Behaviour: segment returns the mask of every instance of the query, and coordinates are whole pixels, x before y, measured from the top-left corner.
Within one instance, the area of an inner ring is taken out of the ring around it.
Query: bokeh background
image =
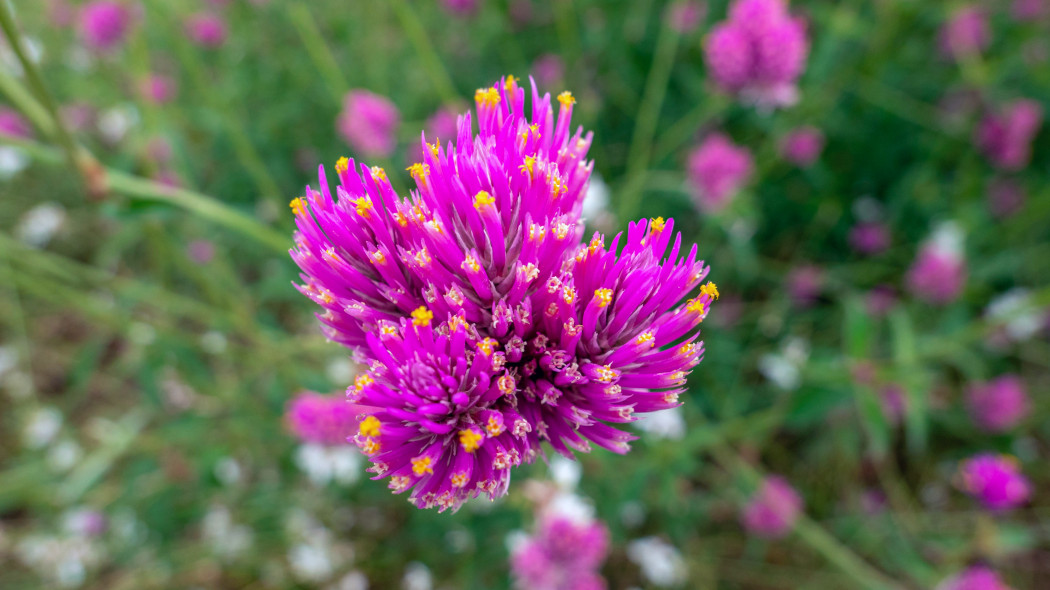
[[[789,12],[803,23],[809,46],[794,105],[765,106],[720,86],[704,56],[705,39],[728,15],[725,1],[667,3],[662,0],[126,1],[122,26],[86,22],[86,2],[4,0],[4,37],[0,48],[0,588],[181,588],[484,589],[513,587],[511,554],[533,530],[551,495],[567,495],[609,533],[608,557],[599,568],[609,588],[953,588],[951,577],[983,567],[1014,588],[1050,588],[1050,470],[1048,466],[1050,351],[1050,136],[1031,115],[1050,105],[1050,5],[1044,2],[793,1]],[[290,399],[305,389],[339,396],[358,372],[345,350],[321,337],[310,303],[293,288],[291,199],[316,180],[316,167],[348,154],[386,169],[395,188],[406,195],[422,129],[447,141],[448,114],[471,109],[473,93],[507,74],[534,79],[543,92],[573,91],[576,122],[595,132],[587,223],[610,236],[638,217],[669,216],[709,263],[722,296],[703,325],[707,356],[690,377],[683,407],[638,423],[633,451],[624,457],[597,450],[573,463],[543,461],[517,470],[507,498],[472,502],[454,515],[417,510],[364,473],[366,462],[353,446],[324,447],[297,440],[284,417]],[[1031,492],[1011,510],[997,510],[959,474],[962,461],[984,452],[1013,456],[1009,484]],[[386,98],[396,109],[389,149],[362,144],[347,127],[370,115],[347,110],[347,94],[362,89]],[[742,517],[765,477],[776,474],[795,490],[801,505],[775,498],[769,507],[787,528],[771,534]],[[750,165],[723,153],[704,167],[695,150],[720,136],[746,152]],[[811,131],[809,152],[785,144],[800,127]],[[716,207],[709,200],[711,175],[730,183]]]

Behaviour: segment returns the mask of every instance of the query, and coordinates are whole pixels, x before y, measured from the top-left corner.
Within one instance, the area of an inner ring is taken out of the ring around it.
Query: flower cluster
[[[746,529],[755,535],[768,538],[779,538],[791,531],[802,509],[803,503],[801,498],[795,490],[783,477],[771,476],[766,478],[744,509],[741,515],[741,519]]]
[[[1003,170],[1010,171],[1021,170],[1027,166],[1031,157],[1031,145],[1041,126],[1043,117],[1043,108],[1037,101],[1024,99],[1007,104],[998,112],[987,115],[981,122],[976,132],[977,145],[993,165]]]
[[[963,6],[953,12],[940,31],[939,41],[941,52],[948,57],[958,59],[981,53],[987,48],[991,40],[991,34],[987,15],[981,8],[974,6]]]
[[[344,98],[343,109],[337,121],[337,130],[351,148],[364,156],[373,157],[388,157],[396,148],[396,131],[401,117],[395,105],[384,97],[365,90],[351,90]]]
[[[1022,473],[1016,460],[1011,456],[982,453],[964,461],[959,468],[959,485],[961,489],[977,499],[989,510],[1000,511],[1011,509],[1024,504],[1032,493],[1030,483]]]
[[[110,0],[97,0],[85,4],[81,9],[79,23],[80,34],[85,44],[90,48],[102,51],[112,50],[121,44],[129,31],[133,22],[133,16],[131,10],[122,3]]]
[[[906,277],[908,287],[916,297],[928,303],[942,305],[954,301],[961,293],[965,286],[967,275],[967,267],[963,252],[963,238],[961,230],[953,223],[948,222],[938,227],[920,249]]]
[[[737,146],[725,135],[716,133],[707,137],[688,157],[688,176],[693,187],[696,205],[704,212],[717,212],[723,209],[743,186],[754,169],[753,157],[746,148]]]
[[[740,96],[743,100],[765,107],[789,106],[797,102],[798,94],[796,83],[804,69],[809,47],[804,23],[788,13],[786,0],[736,0],[730,8],[728,20],[714,27],[705,43],[705,57],[708,68],[716,84],[727,93]]]
[[[1001,432],[1011,429],[1026,416],[1029,410],[1029,400],[1022,380],[1014,375],[1006,375],[988,382],[975,384],[970,387],[967,394],[967,404],[972,417],[980,429],[991,432]]]
[[[1011,590],[994,571],[984,566],[973,566],[954,576],[940,583],[934,590]]]
[[[421,507],[457,508],[467,499],[483,493],[493,498],[506,493],[511,467],[537,458],[542,440],[563,455],[589,451],[592,444],[623,454],[632,436],[609,424],[633,422],[635,413],[676,407],[688,374],[704,354],[696,329],[719,294],[713,283],[701,284],[708,271],[693,247],[686,253],[670,219],[639,220],[608,244],[600,233],[582,244],[581,204],[593,165],[585,160],[592,136],[569,129],[574,100],[567,91],[557,97],[557,113],[550,98],[532,89],[532,117],[525,117],[525,90],[512,77],[476,92],[478,134],[469,113],[460,117],[455,144],[425,146],[424,160],[408,169],[417,186],[408,199],[396,195],[383,169],[359,167],[345,157],[335,165],[339,183],[334,196],[322,167],[319,188],[292,202],[298,229],[292,257],[303,271],[300,291],[324,309],[319,316],[326,336],[355,350],[371,367],[347,390],[352,402],[375,408],[361,422],[354,441],[374,463],[372,470],[397,492],[411,491],[410,501]],[[699,286],[701,294],[685,300]]]
[[[609,532],[601,522],[591,520],[580,522],[559,514],[550,514],[542,517],[538,524],[536,533],[516,548],[511,557],[511,567],[519,588],[531,590],[605,590],[605,582],[597,571],[606,557],[609,546]]]

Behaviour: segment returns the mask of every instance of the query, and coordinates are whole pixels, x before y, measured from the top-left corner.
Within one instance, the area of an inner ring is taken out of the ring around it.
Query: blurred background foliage
[[[443,106],[465,111],[474,90],[508,74],[527,76],[544,63],[543,91],[575,93],[577,122],[596,133],[591,155],[611,197],[598,228],[610,234],[640,216],[670,216],[707,259],[723,297],[704,326],[707,354],[684,397],[684,437],[645,433],[625,458],[600,451],[582,458],[580,490],[611,530],[613,550],[603,572],[611,588],[650,587],[624,549],[632,539],[655,535],[675,546],[684,559],[688,588],[927,588],[976,560],[992,563],[1015,588],[1041,588],[1050,577],[1046,397],[1050,351],[1045,327],[1031,340],[991,346],[1002,324],[985,313],[990,300],[1016,287],[1028,288],[1038,305],[1050,305],[1050,133],[1037,136],[1030,167],[1012,176],[1029,196],[1021,213],[1001,220],[988,212],[988,192],[996,173],[973,145],[973,128],[987,107],[1026,96],[1050,107],[1047,22],[1014,20],[1001,2],[988,2],[993,41],[983,56],[957,64],[937,52],[937,34],[954,5],[904,0],[792,2],[792,11],[806,19],[812,46],[797,106],[769,113],[736,103],[715,90],[703,66],[703,36],[726,15],[726,1],[710,0],[697,28],[681,31],[667,25],[668,4],[660,0],[492,0],[467,17],[448,13],[437,1],[231,1],[218,7],[230,30],[223,46],[206,50],[189,42],[180,24],[202,1],[147,0],[137,4],[137,23],[120,49],[99,55],[84,48],[73,27],[56,25],[53,2],[7,2],[50,96],[66,113],[83,112],[73,137],[88,153],[89,190],[46,128],[30,140],[0,139],[28,156],[28,166],[0,182],[0,379],[4,393],[0,426],[0,587],[209,588],[357,587],[363,574],[374,588],[399,588],[411,563],[426,565],[437,588],[509,588],[505,536],[532,523],[525,479],[547,477],[544,463],[518,470],[509,496],[496,504],[473,503],[455,515],[416,510],[376,482],[316,484],[302,472],[281,414],[296,391],[341,392],[355,374],[344,350],[321,339],[309,303],[290,286],[298,272],[286,253],[294,224],[286,203],[348,150],[334,126],[345,92],[358,87],[389,97],[401,112],[396,153],[378,160],[401,191],[426,118]],[[752,151],[757,166],[750,183],[721,214],[698,214],[684,170],[688,151],[715,129]],[[940,308],[915,300],[904,291],[904,274],[933,226],[950,219],[963,228],[969,279],[960,299]],[[990,516],[952,485],[958,460],[986,449],[1016,455],[1036,491],[1027,508]],[[767,542],[745,534],[738,521],[739,508],[761,473],[784,474],[805,498],[805,516],[788,539]],[[1007,435],[977,431],[961,403],[967,384],[1006,373],[1021,375],[1034,402],[1027,420]],[[866,258],[848,246],[862,199],[878,204],[893,239],[888,251]],[[802,124],[820,127],[827,139],[815,165],[801,170],[780,157],[779,141]],[[4,38],[2,81],[8,107],[44,103]],[[24,240],[27,212],[44,203],[56,206],[62,220],[45,247]],[[168,105],[144,101],[138,87],[151,71],[173,77],[179,92]],[[86,542],[67,532],[70,515],[86,508],[105,515],[106,531]],[[821,283],[808,305],[793,299],[789,283],[794,270],[819,267]],[[885,412],[878,391],[887,383],[901,386],[905,401],[899,425]],[[888,314],[871,313],[867,298],[881,284],[898,293]],[[171,148],[170,165],[159,166],[150,149],[159,138]],[[188,192],[167,189],[162,172]],[[35,549],[53,560],[26,558]],[[18,87],[37,97],[18,100]]]

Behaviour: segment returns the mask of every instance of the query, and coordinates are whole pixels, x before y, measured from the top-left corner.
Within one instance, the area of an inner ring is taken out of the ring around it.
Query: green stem
[[[652,144],[659,116],[664,100],[678,44],[679,34],[665,24],[661,26],[652,64],[643,94],[640,113],[637,118],[628,154],[625,189],[620,207],[621,219],[633,219],[642,193],[644,177],[649,165],[652,152]]]
[[[325,41],[308,7],[302,3],[295,3],[288,6],[288,14],[302,41],[304,47],[328,85],[330,90],[338,102],[350,87],[342,73],[331,51]]]
[[[392,0],[391,5],[401,23],[403,31],[408,37],[423,64],[425,69],[442,100],[450,104],[456,102],[458,97],[451,79],[447,70],[434,49],[419,18],[405,0]]]
[[[13,314],[16,334],[19,344],[21,358],[27,369],[26,374],[29,378],[30,390],[35,391],[32,376],[33,349],[25,314],[22,306],[20,292],[15,280],[16,276],[8,256],[13,256],[12,249],[4,248],[4,255],[0,257],[0,268],[3,272],[4,282],[11,293],[11,303]]]

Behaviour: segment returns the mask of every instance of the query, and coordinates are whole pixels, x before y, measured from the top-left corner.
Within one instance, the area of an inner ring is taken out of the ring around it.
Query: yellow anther
[[[466,429],[459,431],[459,441],[465,451],[472,453],[480,447],[480,443],[484,437],[484,435],[472,429]]]
[[[393,336],[398,334],[399,332],[397,325],[392,322],[385,322],[380,327],[380,334],[386,336]]]
[[[429,174],[429,166],[422,163],[415,163],[405,169],[410,172],[410,176],[420,184],[425,186],[427,177]]]
[[[604,308],[610,304],[613,292],[612,289],[606,288],[597,289],[594,294],[594,298],[599,308]]]
[[[539,139],[541,136],[539,132],[539,127],[537,123],[535,123],[531,125],[530,124],[529,129],[535,138]]]
[[[355,391],[360,392],[366,387],[374,383],[374,379],[368,374],[360,374],[355,379]]]
[[[460,329],[466,327],[467,323],[463,316],[459,315],[449,317],[451,318],[448,321],[448,325],[450,332],[454,332]]]
[[[499,378],[497,383],[500,390],[504,395],[509,395],[516,390],[516,383],[513,376],[505,374]]]
[[[439,155],[440,147],[440,139],[436,138],[435,142],[432,144],[427,144],[433,155],[436,157]]]
[[[500,101],[500,95],[498,91],[495,87],[490,87],[488,88],[482,88],[477,90],[475,94],[475,101],[479,106],[484,105],[491,107],[497,105]]]
[[[526,156],[524,159],[524,163],[519,167],[522,172],[528,173],[530,180],[534,178],[534,170],[536,159],[534,156]]]
[[[489,436],[494,437],[499,435],[503,430],[503,426],[494,416],[489,418],[485,427],[486,430]]]
[[[486,356],[491,356],[493,353],[496,345],[498,344],[496,340],[487,337],[477,343],[478,350]]]
[[[292,200],[289,204],[294,214],[297,216],[305,214],[307,210],[306,205],[306,201],[303,197],[299,197]]]
[[[346,157],[340,157],[335,164],[335,168],[338,173],[343,173],[348,171],[349,167],[349,159]]]
[[[425,456],[411,459],[413,473],[418,476],[424,475],[426,473],[433,474],[432,461],[430,457]]]
[[[370,217],[370,212],[373,207],[373,204],[370,197],[359,197],[353,201],[357,214],[367,219]]]
[[[325,304],[330,304],[335,300],[330,291],[325,290],[321,295],[322,302],[323,300]]]
[[[552,170],[549,178],[551,185],[552,196],[555,200],[559,198],[562,193],[567,191],[567,186],[563,181],[557,171]]]
[[[408,223],[407,219],[404,215],[399,212],[395,212],[393,216],[396,222],[402,227],[407,227]]]
[[[469,481],[468,476],[464,473],[457,473],[452,476],[450,480],[453,487],[458,488],[462,488],[466,486]]]
[[[368,437],[374,437],[379,436],[380,432],[381,422],[374,416],[370,415],[363,420],[359,425],[359,434]]]
[[[369,456],[373,455],[379,451],[381,447],[379,442],[371,438],[367,438],[360,446],[363,453]]]
[[[704,310],[704,303],[700,297],[696,297],[688,301],[686,309],[690,312],[703,314]]]
[[[385,254],[380,250],[374,250],[376,251],[369,252],[369,256],[373,264],[378,265],[385,264],[386,260]]]
[[[370,170],[372,175],[374,179],[385,181],[387,180],[387,176],[385,170],[381,167],[377,166],[373,166]]]
[[[559,223],[552,228],[554,236],[558,240],[565,240],[571,228],[568,224],[563,223]]]
[[[468,253],[464,261],[461,265],[462,269],[472,272],[479,272],[481,267],[476,257]]]
[[[653,232],[659,232],[663,230],[665,226],[665,221],[663,217],[658,217],[651,220],[650,227]]]
[[[562,106],[566,108],[576,103],[575,99],[572,94],[568,91],[564,91],[557,96],[557,100],[561,103]]]
[[[482,190],[477,193],[474,198],[474,207],[480,211],[484,206],[489,205],[493,205],[495,202],[495,198],[491,194],[486,191]]]
[[[576,291],[574,287],[567,286],[563,288],[562,295],[564,302],[568,304],[574,304],[576,297]]]
[[[654,335],[651,331],[647,331],[638,336],[636,340],[637,343],[643,345],[647,345],[651,347],[655,345],[655,339]]]
[[[596,235],[590,242],[588,246],[588,250],[590,254],[594,254],[598,251],[604,249],[604,241],[600,236]]]
[[[511,92],[516,84],[517,80],[513,75],[507,74],[504,85],[507,92]]]
[[[413,319],[412,323],[417,326],[429,325],[433,318],[433,312],[432,312],[424,306],[420,306],[410,314]]]
[[[693,343],[686,343],[679,347],[678,354],[682,356],[689,356],[693,354],[696,350],[696,345]]]
[[[422,247],[419,251],[415,253],[414,258],[418,266],[424,268],[429,267],[432,261],[432,259],[429,253],[425,247]]]
[[[598,380],[605,383],[610,383],[617,378],[619,374],[616,370],[612,369],[608,364],[597,369],[598,376]]]
[[[717,300],[719,297],[719,293],[716,285],[712,282],[708,282],[700,288],[701,294],[706,295],[712,300]]]

